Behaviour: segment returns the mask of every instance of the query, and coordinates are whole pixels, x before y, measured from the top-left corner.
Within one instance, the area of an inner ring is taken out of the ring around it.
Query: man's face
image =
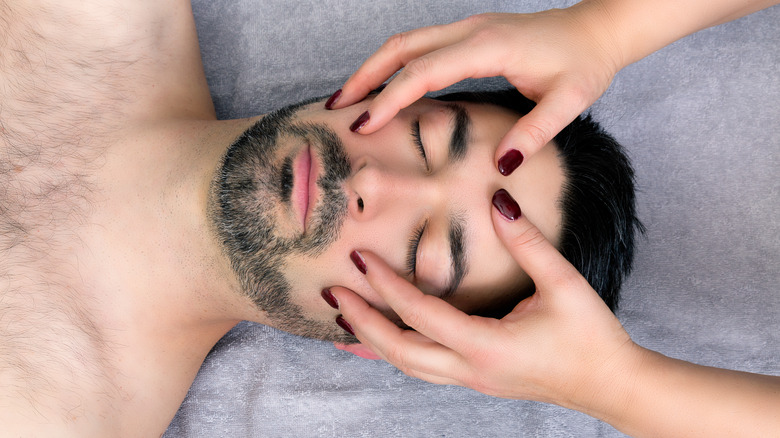
[[[351,262],[348,254],[355,249],[373,251],[426,293],[440,296],[465,312],[475,312],[499,302],[517,300],[518,291],[530,286],[530,280],[524,275],[496,235],[491,220],[492,196],[500,187],[510,191],[525,214],[555,244],[561,227],[558,202],[564,177],[552,143],[523,163],[510,177],[502,177],[494,166],[494,154],[501,137],[517,122],[518,114],[493,105],[443,102],[425,99],[400,112],[386,127],[369,136],[349,132],[349,125],[366,107],[366,102],[343,110],[327,111],[321,102],[266,116],[251,132],[260,143],[231,146],[215,186],[215,222],[244,290],[267,315],[272,325],[292,333],[333,340],[348,340],[334,322],[337,313],[320,298],[321,289],[340,284],[358,293],[373,306],[393,316]]]

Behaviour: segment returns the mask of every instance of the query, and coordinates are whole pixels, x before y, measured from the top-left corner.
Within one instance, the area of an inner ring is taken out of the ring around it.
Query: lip
[[[316,157],[311,150],[311,145],[307,144],[295,158],[293,162],[293,184],[292,197],[295,212],[301,225],[303,234],[307,230],[311,216],[317,200],[317,177],[318,167]]]

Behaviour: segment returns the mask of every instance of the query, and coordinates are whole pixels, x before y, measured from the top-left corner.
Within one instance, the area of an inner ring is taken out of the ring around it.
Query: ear
[[[371,360],[381,360],[381,358],[377,355],[369,348],[360,343],[351,344],[347,344],[339,343],[334,342],[334,346],[338,349],[351,353],[359,357]]]

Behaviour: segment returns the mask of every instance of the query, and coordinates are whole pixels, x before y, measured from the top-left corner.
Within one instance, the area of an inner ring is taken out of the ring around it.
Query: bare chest
[[[146,243],[138,241],[147,228],[136,226],[126,213],[138,211],[127,199],[141,199],[135,181],[117,198],[116,168],[124,171],[133,166],[116,158],[143,156],[131,148],[148,143],[150,125],[159,129],[159,120],[213,117],[213,109],[202,71],[192,18],[186,1],[150,1],[86,0],[74,3],[49,0],[0,0],[0,389],[0,422],[5,433],[14,424],[49,425],[54,434],[35,427],[17,435],[63,435],[63,424],[76,436],[128,435],[146,436],[162,432],[180,403],[200,363],[198,354],[182,365],[182,355],[165,345],[154,318],[146,317],[144,328],[131,327],[146,315],[126,290],[152,262],[141,251]],[[131,286],[154,298],[147,284]],[[112,261],[124,268],[110,271]],[[127,140],[140,132],[147,137]],[[110,212],[105,206],[114,198]]]
[[[52,12],[29,18],[0,1],[0,388],[0,425],[31,427],[39,434],[48,425],[58,436],[66,429],[79,436],[100,435],[100,430],[121,431],[138,389],[128,382],[123,364],[116,358],[128,354],[127,345],[121,345],[98,317],[101,307],[111,304],[95,298],[106,292],[95,289],[89,249],[82,238],[94,228],[91,217],[105,194],[94,177],[104,165],[105,155],[120,135],[128,108],[135,104],[129,76],[144,76],[143,63],[138,64],[137,51],[131,47],[121,53],[108,46],[101,47],[90,43],[88,34],[74,35],[72,17]]]

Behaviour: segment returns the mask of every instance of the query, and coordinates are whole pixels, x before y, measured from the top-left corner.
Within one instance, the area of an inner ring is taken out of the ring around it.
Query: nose
[[[400,212],[430,206],[435,199],[435,189],[432,183],[421,177],[379,166],[366,165],[361,168],[348,180],[349,206],[348,210],[351,217],[358,221],[370,221],[388,212],[397,217]]]

